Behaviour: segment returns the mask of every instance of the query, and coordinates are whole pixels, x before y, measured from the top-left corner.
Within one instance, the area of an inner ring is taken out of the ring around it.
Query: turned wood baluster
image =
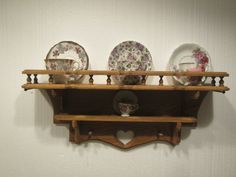
[[[94,81],[93,76],[94,75],[89,75],[90,79],[89,77],[89,84],[93,84]]]
[[[111,75],[107,75],[107,85],[111,85],[111,77],[110,79]]]
[[[141,81],[142,85],[145,85],[146,81],[146,75],[142,75],[142,80]]]
[[[215,78],[216,77],[212,77],[211,85],[214,86],[215,86],[216,83]]]
[[[224,76],[223,78],[222,76],[220,77],[219,86],[223,86],[222,87],[224,86],[224,79],[223,81]]]
[[[34,74],[34,84],[38,84],[38,81],[37,74]]]
[[[31,74],[27,74],[28,78],[27,76],[27,84],[31,84],[32,80],[31,78]]]
[[[160,77],[159,81],[159,85],[162,86],[163,86],[163,76],[162,75],[158,76]]]
[[[49,74],[49,83],[52,84],[53,82],[53,75],[51,74]]]

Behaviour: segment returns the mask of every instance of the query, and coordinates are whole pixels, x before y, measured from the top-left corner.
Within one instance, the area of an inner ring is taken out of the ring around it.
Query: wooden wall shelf
[[[188,126],[195,127],[197,124],[197,115],[200,105],[207,93],[211,91],[224,92],[230,89],[224,85],[224,77],[230,76],[225,72],[181,72],[159,71],[131,71],[127,72],[123,71],[100,71],[94,70],[72,71],[29,70],[24,70],[22,73],[27,75],[27,83],[21,86],[26,90],[31,89],[42,89],[47,91],[53,106],[54,112],[54,123],[59,124],[64,123],[70,125],[70,141],[78,144],[90,140],[97,140],[105,142],[117,147],[125,149],[154,141],[164,141],[174,145],[179,144],[181,137],[181,130],[183,126]],[[113,98],[119,90],[130,90],[138,97],[139,103],[139,108],[133,116],[125,117],[117,115],[113,108]],[[194,86],[170,85],[165,85],[162,78],[171,76],[203,76],[212,78],[211,84]],[[88,83],[76,83],[60,84],[54,83],[54,75],[63,75],[66,74],[89,75]],[[111,76],[115,75],[138,75],[142,77],[142,85],[118,85],[111,82]],[[127,143],[122,143],[117,136],[117,132],[121,130],[124,131],[132,131],[134,135],[131,141]],[[94,83],[94,76],[101,75],[106,76],[105,84],[98,84]],[[159,78],[156,85],[146,85],[146,76]],[[48,83],[39,83],[37,75],[49,75]],[[216,78],[219,78],[219,84],[216,84]]]

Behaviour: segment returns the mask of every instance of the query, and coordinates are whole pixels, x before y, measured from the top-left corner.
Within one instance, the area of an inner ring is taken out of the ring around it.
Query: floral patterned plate
[[[110,71],[111,70],[131,71],[135,71],[142,70],[142,71],[151,70],[152,64],[152,60],[151,55],[147,48],[145,47],[141,44],[137,42],[133,41],[125,41],[116,46],[112,51],[109,57],[108,66]],[[120,83],[126,84],[128,85],[139,84],[141,80],[141,76],[116,76],[114,79]]]
[[[76,64],[73,70],[86,70],[88,67],[89,61],[88,56],[84,48],[78,44],[74,42],[70,41],[62,41],[53,46],[48,53],[46,57],[46,59],[66,59],[73,60],[77,63]],[[76,75],[72,77],[74,80],[78,80],[82,77],[80,75]]]
[[[169,61],[169,70],[174,71],[180,72],[182,71],[203,72],[210,71],[211,69],[210,57],[206,50],[200,46],[196,44],[184,44],[180,46],[172,53],[172,54]],[[194,85],[204,83],[206,79],[206,77],[188,77],[182,76],[180,77],[173,77],[175,81],[176,81],[181,84],[186,85]]]

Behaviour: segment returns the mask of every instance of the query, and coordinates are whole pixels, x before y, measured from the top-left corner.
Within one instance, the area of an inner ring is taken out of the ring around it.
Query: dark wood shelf
[[[48,95],[52,104],[54,112],[54,124],[65,123],[70,125],[69,131],[70,141],[79,144],[91,140],[97,140],[105,142],[117,147],[125,149],[134,147],[143,144],[155,141],[163,141],[168,142],[173,145],[177,145],[181,139],[181,130],[183,126],[187,126],[196,127],[198,111],[205,96],[210,92],[220,92],[224,93],[230,89],[224,85],[224,78],[230,75],[225,72],[182,72],[160,71],[105,71],[91,70],[69,71],[33,70],[25,70],[21,73],[27,75],[26,83],[22,86],[25,90],[34,89],[40,89],[45,91]],[[139,108],[133,116],[125,117],[118,115],[113,106],[113,99],[118,92],[124,90],[132,91],[137,97],[139,101]],[[207,77],[211,79],[210,84],[192,86],[178,85],[165,85],[163,78],[173,76],[202,77]],[[69,83],[61,84],[55,83],[54,78],[55,75],[85,75],[89,76],[87,83]],[[117,76],[118,75],[136,75],[142,78],[140,85],[120,85],[112,83],[111,76]],[[122,143],[117,135],[119,130],[126,131],[131,131],[135,134],[131,141],[126,144]],[[103,75],[106,79],[103,84],[96,84],[93,77],[97,75]],[[146,76],[158,78],[154,85],[146,85]],[[49,75],[48,83],[41,83],[38,79],[38,75]]]

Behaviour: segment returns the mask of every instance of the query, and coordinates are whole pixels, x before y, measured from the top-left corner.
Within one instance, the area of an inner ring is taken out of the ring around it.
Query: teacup
[[[121,116],[128,116],[133,113],[139,108],[138,104],[123,103],[119,103],[119,109],[121,113]]]
[[[78,62],[72,59],[45,59],[46,69],[49,70],[63,70],[61,71],[75,70],[77,69],[79,65]],[[55,82],[58,83],[65,83],[72,80],[74,80],[78,77],[75,75],[69,75],[71,76],[65,75],[55,75],[54,78]]]
[[[78,62],[74,60],[70,59],[45,59],[46,67],[49,70],[61,70],[65,71],[70,70],[76,70],[74,69],[78,68]]]
[[[180,71],[187,71],[191,68],[196,68],[196,63],[192,62],[186,62],[184,63],[179,63],[179,67]]]
[[[195,62],[187,62],[183,63],[180,63],[179,65],[180,71],[184,71],[185,73],[185,71],[198,72],[202,72],[201,68],[198,68]],[[198,76],[182,76],[181,79],[185,86],[186,85],[196,85],[201,83],[202,79],[202,77]]]

